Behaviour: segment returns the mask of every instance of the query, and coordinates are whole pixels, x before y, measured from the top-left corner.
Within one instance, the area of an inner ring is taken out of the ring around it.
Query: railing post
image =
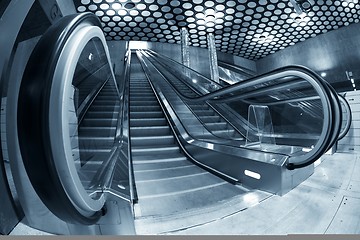
[[[219,73],[217,60],[217,56],[215,42],[214,35],[211,33],[210,32],[207,36],[207,41],[209,52],[210,67],[211,79],[216,82],[219,83]]]
[[[182,64],[188,67],[190,67],[190,63],[189,46],[189,40],[188,33],[187,29],[183,27],[181,30],[181,46],[182,60]]]

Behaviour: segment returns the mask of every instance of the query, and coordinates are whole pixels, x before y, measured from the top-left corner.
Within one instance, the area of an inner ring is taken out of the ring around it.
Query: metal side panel
[[[30,182],[25,169],[21,156],[18,140],[17,126],[16,122],[17,116],[17,108],[18,94],[22,77],[28,59],[39,38],[33,38],[19,44],[14,59],[13,68],[11,72],[8,92],[6,120],[7,136],[7,143],[11,169],[21,205],[25,214],[26,222],[29,226],[39,229],[49,231],[60,234],[69,234],[66,223],[60,220],[47,209],[35,192]]]

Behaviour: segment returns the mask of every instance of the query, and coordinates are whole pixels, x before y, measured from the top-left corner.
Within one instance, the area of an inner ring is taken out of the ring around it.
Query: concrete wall
[[[206,48],[194,47],[190,46],[190,67],[204,75],[210,79],[210,66],[208,49]],[[181,63],[181,44],[177,44],[159,43],[155,42],[153,43],[149,43],[149,47],[153,50],[163,54]],[[256,63],[251,60],[217,51],[218,60],[237,65],[250,70],[256,72]]]
[[[257,68],[256,63],[255,61],[244,58],[237,56],[221,52],[218,52],[218,60],[221,61],[231,64],[237,65],[256,73],[257,72]]]
[[[345,71],[352,71],[354,75],[355,81],[359,81],[360,77],[360,68],[358,67],[360,60],[360,24],[352,24],[352,25],[335,30],[329,32],[296,44],[261,59],[256,62],[258,73],[264,73],[283,66],[296,64],[308,67],[319,73],[325,72],[327,76],[323,77],[339,91],[348,91],[353,89],[350,81],[346,79]],[[360,82],[357,83],[358,87],[360,88]]]
[[[205,76],[209,78],[210,78],[210,65],[208,53],[208,49],[196,47],[190,47],[190,67]],[[179,44],[162,43],[156,42],[148,42],[149,49],[150,49],[154,51],[167,56],[170,58],[174,59],[176,61],[181,62],[181,45]]]

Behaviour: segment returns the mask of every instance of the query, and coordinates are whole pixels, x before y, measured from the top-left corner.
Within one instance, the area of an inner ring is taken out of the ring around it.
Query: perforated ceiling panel
[[[167,0],[74,0],[78,12],[90,11],[96,14],[102,22],[107,40],[137,40],[176,43],[180,43],[180,28],[185,27],[189,30],[190,46],[207,47],[206,34],[214,33],[217,50],[255,60],[299,42],[315,36],[350,24],[359,22],[360,10],[359,0],[331,1],[317,0],[310,10],[305,14],[298,15],[289,0],[267,0],[251,1],[239,0],[235,1],[221,0],[197,0],[189,1]]]

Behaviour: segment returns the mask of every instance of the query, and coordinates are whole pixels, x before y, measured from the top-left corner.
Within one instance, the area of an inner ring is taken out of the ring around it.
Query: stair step
[[[170,127],[168,126],[156,126],[154,127],[130,127],[130,133],[132,137],[153,136],[156,136],[167,135],[171,133]]]
[[[180,160],[176,161],[165,161],[160,164],[155,162],[148,161],[144,163],[139,161],[146,160],[150,160],[148,159],[140,158],[138,159],[139,163],[134,162],[133,164],[134,164],[133,168],[135,173],[141,174],[147,172],[164,170],[175,169],[192,166],[194,165],[188,160],[184,157],[180,158],[181,157],[177,158]]]
[[[200,117],[205,116],[214,116],[214,114],[215,114],[213,110],[198,110],[194,113]]]
[[[154,136],[142,137],[131,137],[131,144],[133,147],[136,146],[144,146],[156,143],[156,144],[163,145],[168,145],[173,144],[175,143],[175,139],[174,136],[170,135],[165,135],[163,136]]]
[[[136,181],[137,183],[146,181],[150,181],[154,180],[154,181],[167,179],[179,177],[183,176],[187,176],[195,174],[203,173],[205,171],[194,165],[190,165],[190,166],[183,167],[171,168],[154,171],[150,171],[142,172],[142,174],[138,174]]]
[[[150,100],[131,100],[130,102],[130,106],[141,106],[154,105],[158,104],[158,102],[154,96],[154,99]]]
[[[210,130],[212,131],[213,130],[227,130],[228,124],[225,122],[216,122],[214,123],[206,123],[206,127]]]
[[[130,117],[131,119],[146,118],[153,118],[164,117],[164,115],[162,111],[155,111],[149,112],[145,111],[147,112],[130,112]]]
[[[152,158],[144,156],[140,157],[141,156],[135,156],[133,159],[133,163],[134,165],[141,164],[155,164],[160,165],[165,163],[169,163],[183,161],[187,161],[187,158],[185,157],[179,157],[163,158],[162,157],[157,155],[156,157],[152,157]],[[159,167],[158,165],[157,167]]]
[[[100,100],[112,100],[110,101],[115,100],[119,100],[118,96],[116,95],[110,95],[100,94],[96,97],[95,101]]]
[[[119,112],[117,111],[88,111],[85,116],[85,118],[117,118],[119,116]]]
[[[130,121],[130,125],[131,127],[144,126],[142,127],[149,126],[162,126],[167,125],[167,120],[164,118],[147,118],[143,119],[131,119]]]
[[[140,96],[148,97],[152,96],[155,97],[154,93],[149,91],[150,92],[134,92],[130,91],[130,97],[142,97]]]
[[[162,156],[166,155],[168,156],[172,154],[175,154],[180,152],[180,148],[179,147],[175,145],[166,146],[158,146],[154,145],[156,146],[137,147],[132,147],[131,152],[132,150],[132,155],[133,157],[140,156],[149,156],[150,154],[154,156]]]
[[[116,126],[117,122],[117,119],[111,118],[87,118],[82,121],[82,126],[88,126],[100,127],[104,126],[105,127],[112,127]]]
[[[95,99],[95,102],[94,100],[93,105],[118,105],[120,104],[120,100],[118,99],[107,100]]]
[[[114,144],[114,137],[98,137],[90,136],[92,137],[86,136],[80,136],[78,137],[79,141],[79,144],[80,148],[85,148],[83,149],[90,148],[107,148],[107,149],[111,148]]]
[[[79,136],[90,137],[102,137],[115,136],[116,127],[87,127],[81,126],[79,129]]]
[[[149,96],[144,96],[138,95],[140,96],[134,96],[130,95],[130,102],[132,101],[136,101],[140,100],[144,101],[153,100],[157,98],[153,95]]]
[[[153,105],[145,106],[132,106],[130,102],[130,110],[131,112],[148,111],[161,111],[161,107],[159,105],[151,106]]]
[[[120,108],[120,106],[118,105],[92,105],[91,107],[90,105],[89,111],[95,111],[93,112],[98,111],[102,112],[105,111],[114,111],[119,112]]]
[[[200,105],[189,105],[189,106],[192,110],[196,112],[198,110],[209,110],[211,109],[213,111],[208,105],[204,105],[202,104]]]

